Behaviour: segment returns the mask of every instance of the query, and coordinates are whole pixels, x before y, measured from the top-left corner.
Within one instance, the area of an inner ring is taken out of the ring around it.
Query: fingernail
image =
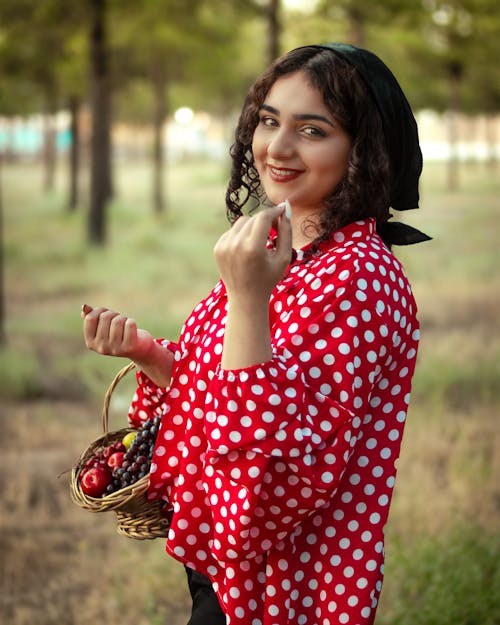
[[[285,214],[288,219],[291,219],[291,205],[288,199],[287,198],[284,202],[285,206]]]
[[[288,219],[292,218],[291,217],[291,205],[288,199],[286,199],[277,206],[279,207],[284,207],[285,209],[285,214]]]

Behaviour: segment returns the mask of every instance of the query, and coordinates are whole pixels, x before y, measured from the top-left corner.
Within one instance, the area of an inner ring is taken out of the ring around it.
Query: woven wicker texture
[[[70,487],[71,498],[77,505],[92,512],[115,511],[117,518],[117,533],[136,539],[150,539],[168,536],[169,521],[159,501],[149,502],[146,497],[148,486],[148,475],[142,478],[133,484],[101,498],[90,497],[82,492],[79,477],[88,460],[101,448],[120,440],[129,432],[134,430],[127,428],[112,432],[108,431],[109,417],[109,408],[112,395],[116,387],[122,378],[135,368],[135,364],[131,363],[119,371],[113,380],[105,395],[102,416],[103,435],[88,446],[71,472]]]

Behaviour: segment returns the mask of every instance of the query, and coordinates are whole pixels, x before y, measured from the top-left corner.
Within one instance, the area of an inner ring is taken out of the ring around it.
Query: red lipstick
[[[273,182],[283,183],[292,181],[298,177],[302,172],[301,170],[291,169],[292,168],[276,167],[271,165],[267,165],[267,169],[270,177]]]

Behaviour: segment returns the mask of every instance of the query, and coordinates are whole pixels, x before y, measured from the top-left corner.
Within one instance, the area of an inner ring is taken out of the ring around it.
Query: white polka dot
[[[229,435],[230,440],[234,443],[239,443],[241,440],[241,434],[237,431],[231,431]]]

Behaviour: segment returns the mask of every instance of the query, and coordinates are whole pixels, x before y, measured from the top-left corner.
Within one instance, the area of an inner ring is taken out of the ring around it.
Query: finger
[[[291,222],[285,211],[278,220],[277,233],[277,237],[275,245],[275,249],[279,255],[285,257],[289,260],[291,256],[292,246],[292,233]]]
[[[250,226],[251,218],[246,216],[242,216],[232,225],[230,229],[224,232],[220,237],[214,247],[215,259],[220,258],[225,255],[228,248],[238,244],[239,239],[244,239],[249,235],[245,233]]]
[[[95,338],[103,343],[108,343],[110,336],[110,329],[112,320],[120,314],[117,311],[107,310],[100,315],[96,331]]]
[[[84,316],[84,334],[87,339],[94,339],[97,333],[100,317],[100,316],[109,309],[102,307],[92,309],[92,310]]]
[[[227,230],[227,240],[235,241],[241,238],[245,238],[251,230],[253,218],[246,216],[241,216],[232,226],[228,232]]]
[[[92,312],[93,308],[89,305],[87,304],[83,304],[81,308],[81,314],[82,318],[86,318],[85,317],[88,313]]]
[[[292,210],[291,205],[288,199],[285,199],[285,200],[276,206],[279,208],[284,207],[284,211],[287,218],[291,219]]]
[[[252,218],[247,216],[242,215],[234,222],[230,230],[230,231],[234,232],[238,232],[239,231],[243,228],[250,222]]]
[[[253,223],[252,224],[251,236],[255,238],[255,240],[262,240],[264,244],[267,242],[270,230],[273,225],[277,226],[278,218],[284,213],[285,209],[283,206],[279,207],[274,206],[259,213],[254,217],[252,219]]]
[[[110,346],[114,348],[118,347],[123,343],[124,337],[124,329],[126,322],[127,318],[121,315],[117,315],[111,320],[109,328],[109,338]]]
[[[217,242],[216,247],[219,243],[223,242],[229,238],[233,237],[235,233],[239,232],[245,225],[248,222],[249,218],[244,216],[241,216],[233,223],[229,229],[222,233]]]
[[[135,320],[131,318],[127,318],[124,325],[123,332],[123,343],[124,349],[129,350],[133,348],[135,344],[137,337],[137,325]]]

